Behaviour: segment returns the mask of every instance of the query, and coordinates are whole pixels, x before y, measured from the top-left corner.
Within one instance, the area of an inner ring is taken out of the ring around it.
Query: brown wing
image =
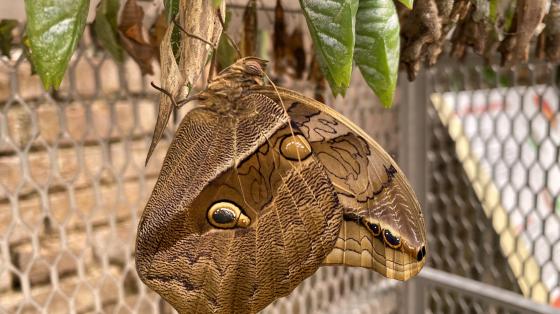
[[[390,278],[405,280],[418,273],[425,263],[427,241],[424,220],[418,201],[406,178],[394,161],[378,144],[360,129],[344,117],[325,105],[289,90],[279,88],[278,92],[272,88],[267,88],[268,92],[262,92],[273,98],[280,95],[292,121],[310,142],[314,153],[325,168],[344,208],[344,222],[334,249],[325,260],[325,264],[341,264],[371,268]]]
[[[179,129],[166,157],[160,176],[141,220],[137,241],[137,269],[143,281],[167,300],[180,312],[189,313],[256,313],[277,298],[288,294],[304,279],[314,273],[332,249],[337,239],[342,221],[342,208],[324,169],[313,155],[290,158],[293,151],[283,149],[284,142],[292,136],[285,113],[280,105],[261,95],[251,95],[244,101],[255,110],[248,109],[236,115],[220,115],[207,109],[196,109],[188,114]],[[248,226],[221,230],[213,226],[207,216],[209,207],[224,202],[234,204],[251,220]]]

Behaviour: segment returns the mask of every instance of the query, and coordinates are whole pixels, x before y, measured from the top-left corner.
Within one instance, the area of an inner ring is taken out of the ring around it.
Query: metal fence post
[[[425,214],[429,209],[425,208],[426,202],[428,180],[426,176],[427,163],[428,133],[426,129],[427,121],[428,96],[429,96],[427,77],[426,72],[421,72],[414,82],[410,82],[403,78],[399,83],[399,90],[401,94],[401,98],[399,112],[399,164],[405,173],[413,187],[422,206]]]
[[[426,200],[428,188],[428,181],[426,175],[427,165],[428,133],[426,130],[429,86],[426,73],[422,71],[413,83],[403,78],[399,83],[399,89],[401,96],[399,111],[399,164],[407,176],[415,191],[425,214],[429,210],[426,206]],[[405,306],[401,307],[401,314],[408,314],[425,313],[426,309],[423,282],[417,279],[413,279],[405,285]]]
[[[426,297],[425,292],[426,286],[425,282],[418,278],[414,278],[407,282],[404,287],[404,304],[400,308],[399,314],[422,314],[426,313],[427,308],[426,301]]]

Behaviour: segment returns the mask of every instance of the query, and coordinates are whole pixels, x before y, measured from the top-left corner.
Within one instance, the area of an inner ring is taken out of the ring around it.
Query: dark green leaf
[[[400,30],[399,21],[395,6],[392,0],[361,0],[356,18],[356,43],[354,55],[354,59],[364,78],[370,87],[377,95],[385,107],[390,107],[393,101],[393,97],[397,81],[400,46],[400,39],[399,34]]]
[[[173,20],[176,16],[178,19],[179,5],[179,0],[164,0],[165,13],[168,23],[172,23]],[[171,40],[172,49],[177,63],[179,63],[179,51],[180,47],[181,37],[180,29],[178,27],[174,27],[172,35]]]
[[[10,52],[12,47],[13,41],[13,36],[12,31],[18,24],[17,20],[5,19],[0,21],[0,50],[2,55],[6,56],[10,59]]]
[[[327,79],[334,94],[344,93],[349,85],[352,71],[352,62],[355,40],[355,30],[356,14],[358,7],[358,0],[300,0],[301,5],[314,43],[319,57],[321,68]]]
[[[503,28],[504,30],[508,30],[510,29],[513,22],[513,18],[515,14],[517,6],[517,0],[513,0],[510,4],[507,5],[504,16]]]
[[[414,0],[397,0],[404,5],[409,9],[412,9],[413,8],[413,4]]]
[[[220,38],[220,39],[216,53],[217,63],[217,68],[218,72],[227,67],[236,61],[237,56],[237,52],[235,48],[225,34],[223,33]],[[231,17],[231,10],[227,9],[224,24],[224,30],[227,31]]]
[[[498,10],[498,1],[500,0],[490,0],[489,15],[490,22],[491,22],[493,26],[497,20]]]
[[[31,75],[35,75],[37,72],[33,63],[31,59],[29,38],[28,37],[26,33],[25,33],[22,39],[22,44],[23,52],[31,67]]]
[[[219,44],[217,50],[217,55],[218,71],[222,70],[235,62],[236,58],[236,51],[226,36],[222,35],[220,39]]]
[[[89,0],[25,0],[25,4],[27,19],[27,33],[30,41],[31,59],[43,83],[46,90],[52,87],[56,88],[60,85],[70,59],[84,30],[89,6]]]
[[[177,15],[179,8],[179,0],[164,0],[164,2],[165,14],[168,22],[171,22],[176,15]]]
[[[496,85],[496,83],[498,83],[500,87],[511,87],[512,85],[511,79],[508,77],[503,75],[499,75],[491,66],[485,66],[482,70],[482,76],[484,80],[487,84],[491,84]]]
[[[118,0],[101,0],[99,7],[103,6],[103,12],[111,26],[116,32],[118,25],[117,21],[118,17],[119,5],[120,1]]]
[[[119,0],[102,0],[99,5],[96,11],[96,18],[94,22],[94,27],[96,35],[103,46],[113,57],[113,58],[119,62],[123,62],[123,51],[118,40],[117,17],[119,2]]]

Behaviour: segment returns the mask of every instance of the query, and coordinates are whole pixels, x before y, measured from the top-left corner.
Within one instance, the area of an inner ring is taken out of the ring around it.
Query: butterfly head
[[[216,78],[210,82],[208,89],[214,89],[214,87],[223,87],[225,86],[234,88],[239,87],[246,87],[254,84],[263,85],[264,81],[266,65],[268,61],[255,57],[246,57],[238,60],[234,63],[220,72]]]
[[[238,71],[242,73],[247,76],[254,76],[262,78],[265,72],[266,66],[269,61],[255,57],[246,57],[241,59],[240,59],[231,66],[232,70]]]
[[[245,92],[253,87],[265,85],[265,80],[266,76],[265,71],[267,61],[256,57],[246,57],[238,60],[234,63],[220,72],[213,80],[209,82],[208,87],[203,91],[196,95],[196,98],[205,102],[205,106],[216,108],[216,111],[223,112],[227,112],[236,111],[241,97],[247,93]]]

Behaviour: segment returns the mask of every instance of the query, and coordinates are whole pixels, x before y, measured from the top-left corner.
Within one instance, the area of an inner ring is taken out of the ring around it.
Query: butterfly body
[[[328,107],[294,92],[265,85],[262,73],[264,62],[256,58],[244,58],[225,70],[202,92],[197,95],[200,105],[187,114],[179,127],[165,159],[159,178],[140,221],[137,239],[137,270],[142,280],[182,313],[256,313],[276,299],[289,293],[323,264],[342,264],[371,268],[388,277],[404,280],[416,274],[424,264],[426,238],[422,214],[413,192],[393,160],[361,130]]]

